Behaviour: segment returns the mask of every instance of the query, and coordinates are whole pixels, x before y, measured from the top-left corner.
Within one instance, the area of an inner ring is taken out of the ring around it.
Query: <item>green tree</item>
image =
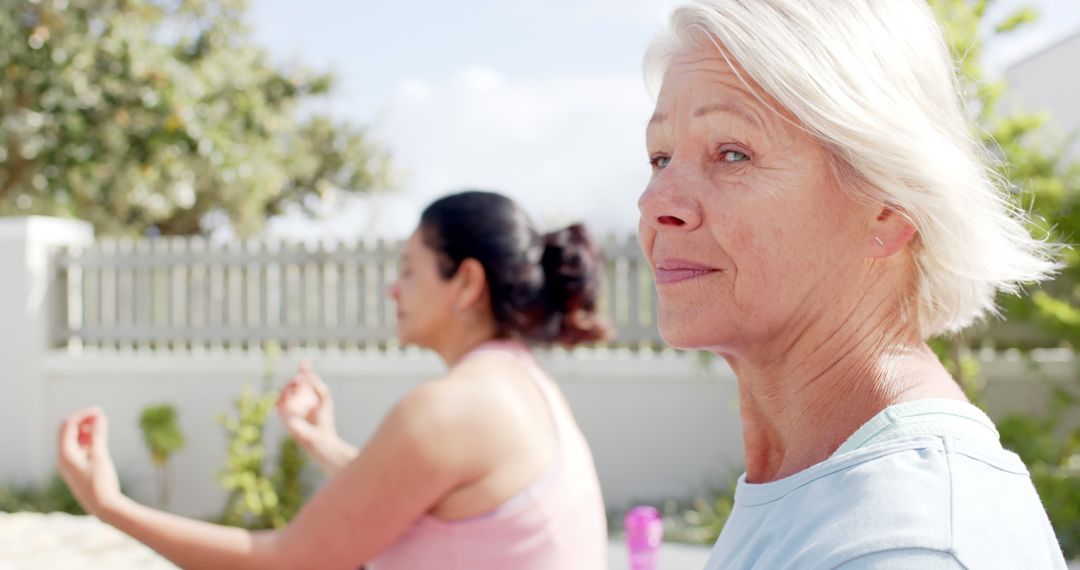
[[[970,108],[974,114],[985,143],[999,159],[997,171],[1013,187],[1016,206],[1030,212],[1035,223],[1031,229],[1034,236],[1064,245],[1061,251],[1062,271],[1058,277],[1023,296],[1003,296],[999,301],[1010,323],[1028,324],[1019,335],[1005,335],[1001,323],[992,323],[990,336],[1000,343],[1014,344],[1021,348],[1067,341],[1074,347],[1080,347],[1080,201],[1080,165],[1064,156],[1064,143],[1048,140],[1043,127],[1049,117],[1022,112],[1004,113],[1002,103],[1007,86],[1004,80],[988,78],[982,67],[983,41],[1008,34],[1037,19],[1038,13],[1031,7],[1019,8],[991,25],[987,36],[987,13],[993,0],[930,0],[931,5],[944,25],[951,50],[958,65]],[[969,335],[977,338],[983,331],[978,330]]]
[[[258,231],[266,219],[293,205],[307,212],[331,191],[362,192],[385,186],[388,157],[360,127],[301,112],[331,89],[331,76],[273,65],[245,25],[246,0],[0,0],[0,214],[42,214],[81,217],[106,234],[194,234],[207,230],[208,219],[226,219],[241,236]]]

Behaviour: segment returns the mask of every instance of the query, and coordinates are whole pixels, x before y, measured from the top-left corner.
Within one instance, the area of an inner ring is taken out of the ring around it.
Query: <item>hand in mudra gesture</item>
[[[311,365],[307,359],[301,363],[298,373],[281,390],[277,403],[277,409],[288,431],[301,447],[310,452],[322,445],[337,438],[333,404],[328,388],[321,378],[311,370]]]
[[[100,516],[101,512],[120,500],[121,494],[117,473],[107,445],[108,423],[106,417],[100,408],[87,408],[71,414],[62,422],[58,436],[58,471],[76,499],[87,513]]]

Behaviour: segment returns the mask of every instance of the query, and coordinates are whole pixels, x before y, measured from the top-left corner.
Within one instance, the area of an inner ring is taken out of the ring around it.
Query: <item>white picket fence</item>
[[[199,237],[128,240],[102,240],[83,247],[74,245],[58,253],[57,266],[63,290],[53,337],[54,346],[85,347],[189,349],[199,347],[252,348],[273,341],[285,347],[396,348],[394,307],[386,292],[396,276],[400,242],[307,244],[253,241],[216,244]],[[661,341],[655,325],[655,289],[634,236],[605,240],[605,288],[600,300],[603,313],[618,331],[613,345],[637,348],[660,346]]]

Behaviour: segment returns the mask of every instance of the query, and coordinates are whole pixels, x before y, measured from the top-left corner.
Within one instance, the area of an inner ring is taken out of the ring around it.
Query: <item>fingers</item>
[[[95,408],[94,420],[92,424],[92,429],[91,448],[93,457],[97,457],[104,458],[109,456],[108,445],[108,420],[104,413],[99,408]]]
[[[318,423],[320,418],[331,412],[332,404],[328,387],[318,375],[312,371],[310,359],[305,358],[300,362],[299,371],[282,388],[278,395],[276,403],[279,414],[289,427],[295,423],[290,421],[295,416],[309,423]]]
[[[58,434],[58,438],[57,447],[61,464],[73,462],[78,458],[84,456],[79,444],[79,423],[72,416],[68,416],[61,424]]]
[[[85,464],[88,451],[96,449],[98,453],[107,453],[107,449],[103,448],[107,429],[105,417],[101,409],[97,407],[80,409],[67,416],[61,424],[58,436],[58,452],[62,463],[81,465]]]
[[[318,374],[310,373],[304,378],[314,391],[319,400],[320,404],[330,401],[330,395],[328,387]]]
[[[283,387],[279,393],[276,404],[280,411],[286,404],[287,401],[295,392],[298,380],[295,376]]]
[[[299,373],[291,380],[289,388],[293,382],[297,383],[301,382],[305,383],[313,389],[320,405],[330,401],[330,396],[329,389],[321,377],[312,370],[311,359],[305,358],[300,362]],[[295,388],[290,394],[295,393]]]
[[[284,385],[279,393],[276,404],[280,409],[287,404],[290,399],[295,396],[300,384],[305,382],[305,377],[311,374],[310,369],[310,360],[306,358],[301,361],[298,372]]]

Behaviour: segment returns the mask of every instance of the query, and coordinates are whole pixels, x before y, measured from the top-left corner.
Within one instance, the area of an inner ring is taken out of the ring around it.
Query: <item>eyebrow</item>
[[[731,103],[716,103],[702,106],[696,109],[693,113],[693,117],[698,118],[712,114],[721,113],[733,115],[759,128],[762,128],[762,124],[759,118],[753,113],[743,106]],[[668,119],[667,114],[660,112],[655,112],[647,126],[662,123]]]

